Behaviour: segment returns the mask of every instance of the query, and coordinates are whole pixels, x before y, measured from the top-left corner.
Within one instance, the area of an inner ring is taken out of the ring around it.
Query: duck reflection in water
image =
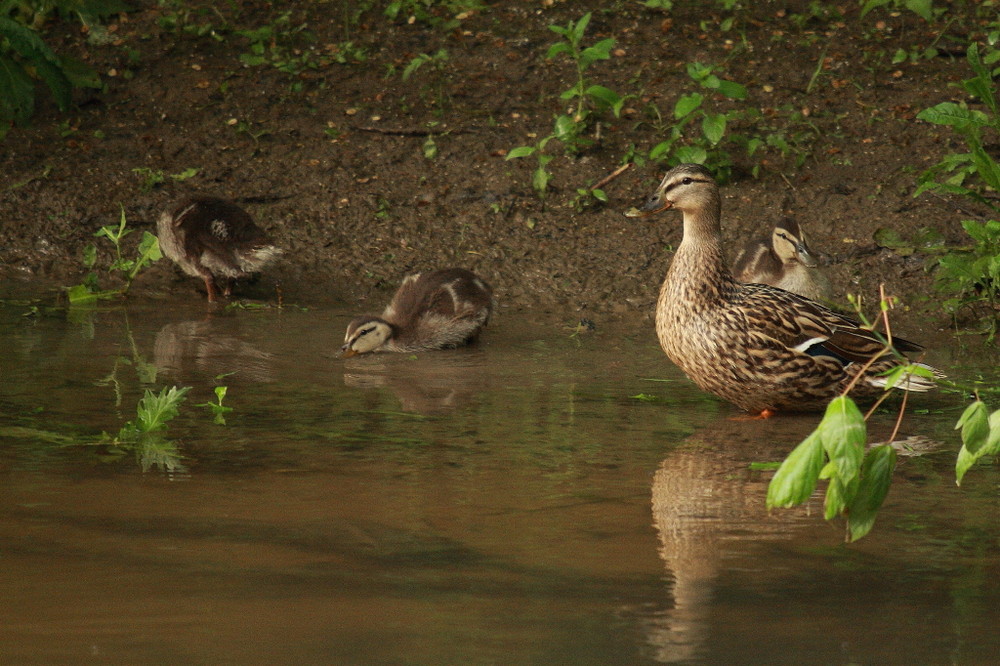
[[[788,417],[776,422],[723,420],[684,441],[661,464],[655,474],[652,489],[653,522],[660,539],[660,555],[673,579],[673,607],[649,618],[646,631],[658,662],[669,663],[696,661],[709,640],[716,580],[720,573],[738,567],[752,577],[766,570],[766,543],[790,539],[793,534],[807,528],[823,531],[825,542],[830,543],[831,527],[822,521],[822,499],[812,499],[812,505],[768,513],[765,505],[767,486],[774,472],[750,470],[750,463],[779,461],[815,427],[815,419]]]
[[[211,319],[178,322],[167,324],[156,335],[154,346],[154,363],[162,372],[175,377],[190,377],[193,373],[212,377],[224,374],[233,374],[241,379],[262,383],[274,381],[273,358],[271,354],[260,350],[251,344],[224,331]]]

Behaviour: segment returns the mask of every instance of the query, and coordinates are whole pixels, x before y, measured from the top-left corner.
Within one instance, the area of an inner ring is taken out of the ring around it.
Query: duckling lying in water
[[[474,340],[488,322],[493,309],[493,290],[480,278],[470,271],[458,267],[413,274],[406,277],[389,304],[380,316],[366,315],[356,318],[349,323],[341,353],[343,358],[365,353],[381,351],[396,352],[415,352],[461,346]]]
[[[272,243],[268,234],[256,225],[248,213],[232,201],[210,196],[196,195],[181,200],[161,214],[156,228],[162,253],[174,262],[188,275],[201,278],[205,284],[208,301],[216,301],[220,290],[224,296],[230,297],[234,280],[258,272],[283,252]]]
[[[804,231],[794,218],[784,218],[775,227],[769,242],[763,239],[751,242],[741,250],[734,260],[733,275],[739,282],[765,284],[778,287],[816,301],[827,302],[832,300],[832,288],[828,279],[818,268],[818,262],[810,248]]]

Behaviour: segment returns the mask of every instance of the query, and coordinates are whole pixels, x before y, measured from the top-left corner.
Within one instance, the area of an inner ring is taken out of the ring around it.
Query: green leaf
[[[846,483],[857,476],[863,459],[866,440],[866,428],[863,416],[851,397],[839,396],[831,401],[817,430],[822,440],[824,448],[831,461],[837,466],[839,478]]]
[[[873,527],[878,511],[882,505],[890,487],[897,457],[895,450],[889,445],[885,444],[871,448],[866,455],[861,470],[861,479],[855,495],[848,508],[848,523],[849,541],[855,541],[866,535]]]
[[[83,248],[83,263],[86,268],[90,269],[96,264],[96,254],[97,252],[95,244],[89,243]]]
[[[584,91],[587,96],[599,101],[609,107],[613,108],[621,103],[621,97],[617,93],[610,89],[599,85],[592,85]]]
[[[748,94],[746,87],[741,84],[732,81],[724,80],[720,80],[717,90],[728,99],[736,99],[741,100],[746,99]]]
[[[706,150],[700,147],[694,146],[685,146],[676,150],[675,157],[679,163],[688,163],[703,164],[707,161],[708,155]]]
[[[79,304],[91,302],[95,302],[98,298],[97,293],[92,291],[86,286],[81,284],[70,287],[67,290],[67,295],[68,299],[71,304]]]
[[[956,424],[955,429],[961,429],[963,447],[971,453],[976,453],[986,444],[990,436],[990,429],[988,413],[985,405],[981,400],[977,400],[966,408]]]
[[[536,152],[537,148],[533,146],[520,146],[509,151],[505,158],[507,160],[529,156]]]
[[[969,452],[963,444],[956,459],[956,485],[960,486],[965,474],[978,460],[980,456],[977,454]]]
[[[904,4],[906,8],[915,13],[928,22],[932,22],[933,20],[932,8],[933,0],[906,0]]]
[[[724,135],[726,127],[726,114],[712,114],[706,113],[702,122],[702,129],[705,136],[712,145],[717,145]]]
[[[572,50],[569,44],[562,42],[556,42],[550,46],[545,55],[546,59],[551,59],[559,55],[564,53],[572,56]]]
[[[0,54],[0,121],[13,121],[20,125],[25,124],[34,112],[34,84],[20,64],[7,56]]]
[[[700,107],[704,100],[704,96],[699,93],[693,93],[680,97],[675,104],[674,117],[678,119],[684,118]]]
[[[136,427],[143,432],[149,432],[161,429],[166,423],[177,415],[179,406],[190,387],[179,388],[175,386],[168,389],[164,387],[158,395],[146,388],[143,398],[137,404],[137,420]]]
[[[982,112],[976,111],[952,102],[943,102],[917,113],[918,119],[936,124],[952,126],[960,130],[975,126],[989,126],[989,120]]]
[[[546,191],[551,178],[551,176],[544,167],[540,166],[533,172],[532,184],[534,188],[538,193],[543,195]]]
[[[824,459],[822,442],[817,433],[814,432],[804,440],[786,457],[770,482],[768,488],[766,504],[768,509],[792,507],[800,504],[808,499],[815,490]]]

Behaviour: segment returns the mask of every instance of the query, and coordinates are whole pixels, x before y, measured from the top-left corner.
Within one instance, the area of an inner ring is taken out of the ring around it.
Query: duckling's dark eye
[[[364,336],[371,332],[376,328],[374,327],[370,327],[365,329],[364,329],[359,332],[358,335],[359,338]]]
[[[694,182],[692,178],[688,177],[686,177],[681,180],[682,184],[687,185],[688,185]]]

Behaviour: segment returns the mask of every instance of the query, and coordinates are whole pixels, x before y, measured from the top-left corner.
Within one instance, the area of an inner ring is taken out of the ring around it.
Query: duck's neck
[[[736,283],[726,263],[720,241],[719,202],[712,202],[716,205],[700,211],[683,211],[683,238],[674,256],[661,292],[661,299],[665,298],[674,303],[709,304],[726,299],[736,288]]]

